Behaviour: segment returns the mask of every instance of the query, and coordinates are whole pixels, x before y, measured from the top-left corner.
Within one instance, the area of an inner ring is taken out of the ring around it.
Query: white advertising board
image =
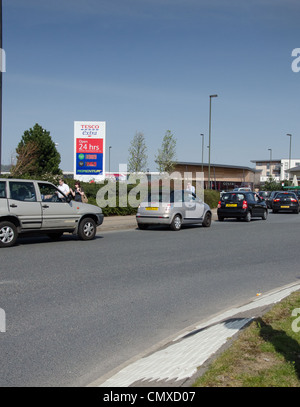
[[[106,122],[100,121],[74,121],[74,179],[86,182],[93,180],[96,182],[104,180],[105,174],[105,149],[106,127]]]

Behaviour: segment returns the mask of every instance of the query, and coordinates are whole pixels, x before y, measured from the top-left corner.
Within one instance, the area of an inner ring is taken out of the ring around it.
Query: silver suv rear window
[[[6,198],[6,182],[2,181],[0,181],[0,198]]]

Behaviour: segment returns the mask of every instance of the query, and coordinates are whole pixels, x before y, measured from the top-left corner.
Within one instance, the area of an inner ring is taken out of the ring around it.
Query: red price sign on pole
[[[78,138],[76,141],[76,152],[85,154],[86,153],[94,153],[103,154],[103,139],[88,139]]]

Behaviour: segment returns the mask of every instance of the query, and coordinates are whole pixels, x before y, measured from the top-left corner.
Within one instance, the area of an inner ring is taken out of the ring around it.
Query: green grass
[[[195,387],[300,387],[300,332],[294,332],[292,325],[293,321],[300,329],[300,320],[296,321],[297,316],[292,316],[292,312],[295,308],[299,308],[299,318],[300,314],[300,293],[299,291],[292,294],[288,297],[272,307],[272,309],[261,317],[252,322],[248,327],[243,330],[233,344],[216,359],[202,376],[198,378],[194,384]]]

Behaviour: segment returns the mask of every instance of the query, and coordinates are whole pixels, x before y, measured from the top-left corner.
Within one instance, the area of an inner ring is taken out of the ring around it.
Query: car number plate
[[[226,207],[237,207],[237,204],[226,204]]]
[[[287,205],[283,206],[280,207],[282,208],[289,208],[289,206]]]
[[[146,207],[146,210],[150,211],[153,210],[158,210],[158,207]]]

